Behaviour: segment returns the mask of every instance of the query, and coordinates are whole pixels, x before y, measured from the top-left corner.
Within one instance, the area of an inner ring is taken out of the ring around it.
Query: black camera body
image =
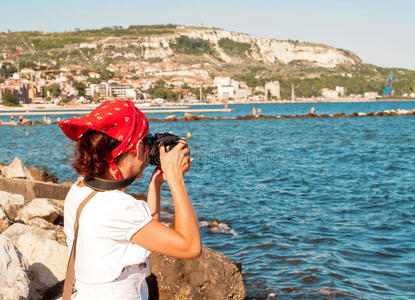
[[[149,145],[150,149],[149,155],[148,160],[149,158],[149,164],[160,168],[160,157],[159,146],[162,142],[164,144],[166,152],[168,152],[176,146],[181,138],[175,135],[168,133],[163,133],[159,132],[155,134],[145,137],[144,142]]]

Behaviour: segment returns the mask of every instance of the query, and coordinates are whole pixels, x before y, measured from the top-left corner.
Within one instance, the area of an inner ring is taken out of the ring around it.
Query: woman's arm
[[[160,147],[160,157],[162,169],[171,191],[175,208],[175,228],[171,229],[155,220],[150,222],[132,236],[131,241],[149,250],[170,256],[180,258],[195,258],[201,255],[201,241],[197,217],[187,193],[184,182],[183,175],[190,167],[191,159],[187,156],[189,148],[183,148],[186,142],[181,142],[166,154],[164,147]]]
[[[161,192],[160,191],[162,183],[165,181],[164,175],[160,169],[155,169],[150,180],[147,196],[147,204],[149,207],[154,220],[159,221],[160,219],[160,196]]]

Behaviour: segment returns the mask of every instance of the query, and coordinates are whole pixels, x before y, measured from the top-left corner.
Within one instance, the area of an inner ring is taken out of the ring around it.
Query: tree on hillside
[[[2,64],[0,70],[0,77],[4,78],[8,78],[12,76],[16,71],[17,73],[17,69],[12,63],[8,62],[6,62]]]
[[[19,105],[19,103],[16,97],[9,91],[5,91],[5,93],[3,95],[3,100],[5,105],[8,106],[15,106]]]
[[[78,96],[85,96],[85,92],[86,86],[85,84],[81,82],[76,82],[76,80],[73,84],[73,87],[77,89],[78,93]]]
[[[56,84],[52,84],[46,87],[45,92],[45,94],[50,96],[52,97],[56,97],[60,96],[61,92],[59,85],[55,83]]]

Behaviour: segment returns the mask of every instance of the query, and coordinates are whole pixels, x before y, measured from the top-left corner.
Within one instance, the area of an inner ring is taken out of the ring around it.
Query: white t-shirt
[[[127,194],[118,190],[113,191],[99,192],[91,199],[83,209],[79,221],[79,226],[75,264],[75,278],[78,285],[97,284],[115,281],[119,277],[124,267],[136,264],[146,263],[147,267],[141,270],[144,279],[149,270],[149,251],[138,245],[130,242],[131,236],[153,219],[146,202],[138,200]],[[75,183],[71,188],[65,199],[64,210],[64,231],[67,237],[68,250],[71,251],[74,233],[74,225],[77,209],[80,204],[93,190],[88,187],[80,187]]]

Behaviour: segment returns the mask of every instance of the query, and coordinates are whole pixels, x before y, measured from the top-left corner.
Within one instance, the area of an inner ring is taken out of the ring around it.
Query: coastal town
[[[292,86],[291,97],[287,99],[281,98],[280,81],[270,81],[258,86],[248,86],[246,82],[225,76],[212,76],[201,66],[190,66],[167,62],[148,62],[139,60],[126,63],[112,64],[100,71],[89,69],[79,65],[66,65],[53,69],[46,65],[36,64],[20,69],[20,65],[11,60],[0,62],[1,75],[0,80],[0,103],[7,104],[52,103],[62,105],[69,102],[76,104],[91,103],[120,98],[132,100],[143,105],[162,105],[171,103],[184,105],[210,103],[246,103],[272,101],[321,101],[345,99],[374,99],[379,96],[378,92],[368,91],[363,94],[349,94],[345,87],[337,86],[333,89],[327,88],[321,89],[320,95],[311,99],[307,98],[296,97],[295,86]]]

